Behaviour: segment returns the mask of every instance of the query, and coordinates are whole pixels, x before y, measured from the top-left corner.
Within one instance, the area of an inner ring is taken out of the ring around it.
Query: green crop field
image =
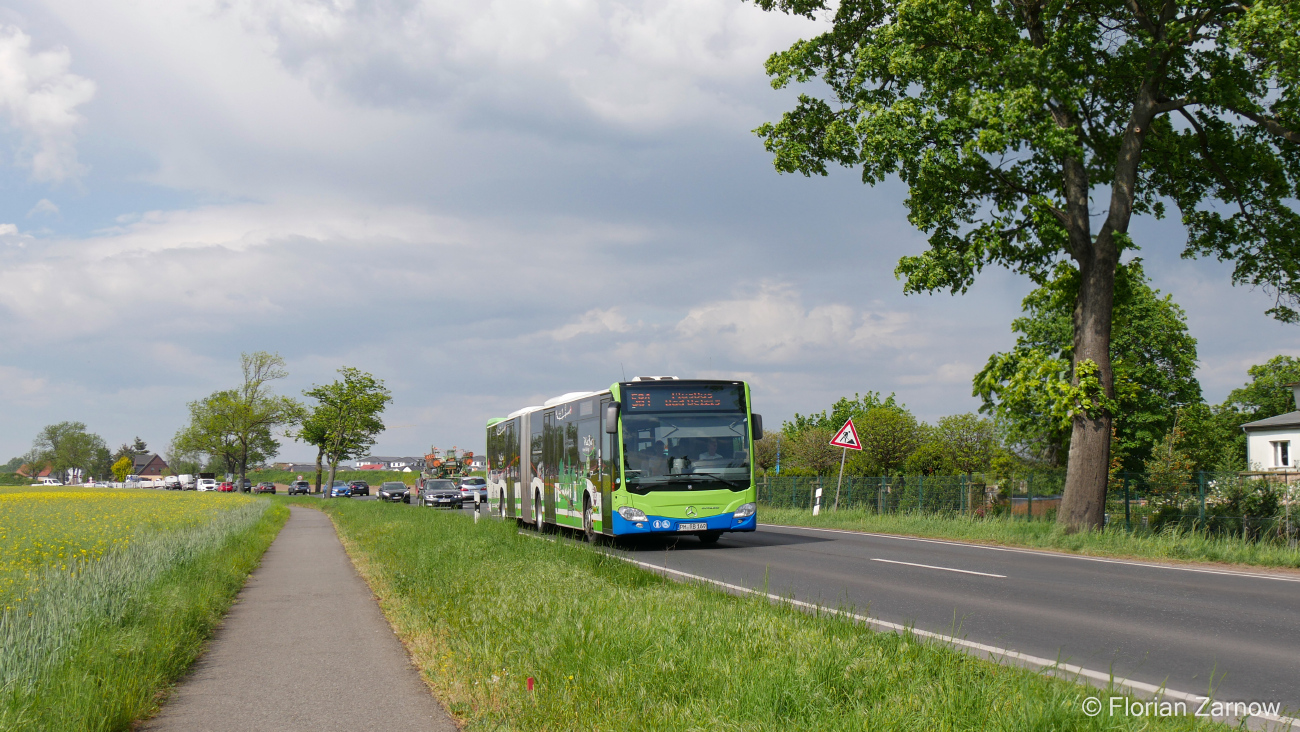
[[[227,494],[72,488],[0,489],[0,723],[0,730],[124,730],[156,709],[163,693],[188,668],[289,514],[286,509],[267,500]]]
[[[830,615],[813,615],[760,599],[730,596],[707,587],[674,583],[570,539],[544,540],[519,533],[513,522],[473,521],[465,515],[381,503],[282,498],[325,509],[335,523],[348,550],[440,701],[470,730],[795,730],[1111,730],[1222,729],[1194,718],[1088,717],[1079,706],[1094,689],[1022,669],[1000,665],[904,634],[874,632],[853,621]]]

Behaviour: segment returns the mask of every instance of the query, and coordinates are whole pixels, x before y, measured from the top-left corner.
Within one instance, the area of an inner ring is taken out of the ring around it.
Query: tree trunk
[[[1113,377],[1109,355],[1115,276],[1119,253],[1110,230],[1103,230],[1079,262],[1080,287],[1073,315],[1074,337],[1074,386],[1080,382],[1079,365],[1089,360],[1096,364],[1102,392],[1108,398],[1113,397]],[[1102,526],[1107,488],[1112,417],[1104,408],[1094,407],[1074,415],[1066,481],[1058,522],[1072,530],[1096,528]]]
[[[315,492],[320,494],[321,488],[322,474],[323,470],[322,463],[322,459],[324,452],[324,446],[318,446],[318,454],[316,458],[316,469]]]
[[[322,499],[332,498],[331,493],[336,473],[337,465],[337,460],[331,460],[327,483],[324,487],[322,494]]]

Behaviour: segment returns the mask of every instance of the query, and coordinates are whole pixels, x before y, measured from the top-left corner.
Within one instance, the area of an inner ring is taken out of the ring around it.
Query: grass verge
[[[921,513],[881,514],[862,509],[847,509],[836,512],[826,511],[815,517],[807,510],[759,506],[760,522],[783,525],[874,532],[1053,550],[1089,555],[1166,561],[1207,562],[1281,568],[1300,568],[1300,549],[1265,541],[1258,542],[1181,530],[1172,526],[1161,532],[1127,532],[1120,528],[1067,534],[1055,521],[1029,521],[1004,517],[975,518]]]
[[[999,665],[903,634],[877,633],[834,615],[816,616],[756,599],[731,596],[706,587],[674,583],[567,539],[552,542],[520,535],[512,522],[474,522],[463,515],[368,502],[291,499],[324,509],[332,518],[348,550],[436,695],[468,730],[861,730],[865,729],[950,730],[1171,730],[1216,728],[1193,718],[1087,717],[1079,706],[1095,690],[1018,668]],[[531,676],[536,690],[525,689]]]
[[[288,508],[265,501],[249,501],[201,525],[139,539],[129,547],[67,571],[50,571],[37,592],[0,618],[0,638],[5,650],[0,662],[0,730],[126,730],[134,721],[155,712],[167,690],[193,662],[288,516]]]

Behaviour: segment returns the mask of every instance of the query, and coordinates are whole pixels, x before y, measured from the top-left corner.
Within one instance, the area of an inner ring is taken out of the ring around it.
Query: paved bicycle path
[[[319,511],[292,505],[290,518],[253,573],[208,648],[158,716],[140,727],[148,732],[303,731],[320,732],[382,729],[386,732],[455,731],[456,726],[428,690],[382,613],[369,589],[349,560],[329,519]]]

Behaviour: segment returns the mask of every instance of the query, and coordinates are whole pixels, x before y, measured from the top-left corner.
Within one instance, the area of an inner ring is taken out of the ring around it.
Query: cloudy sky
[[[818,30],[813,22],[768,14],[738,0],[135,0],[113,4],[80,0],[17,1],[0,6],[0,461],[24,451],[45,423],[80,419],[114,446],[137,434],[161,449],[185,420],[187,402],[236,384],[241,351],[272,350],[285,356],[292,376],[279,385],[289,395],[332,379],[338,366],[357,366],[387,381],[395,397],[379,454],[421,453],[431,445],[481,448],[483,420],[567,391],[603,388],[626,373],[745,378],[753,383],[757,410],[772,424],[858,391],[895,392],[925,420],[976,408],[969,379],[991,352],[1013,344],[1009,324],[1030,287],[1024,279],[990,270],[967,296],[902,296],[893,264],[925,243],[906,223],[897,182],[867,189],[850,170],[817,180],[776,174],[752,129],[790,107],[793,94],[771,90],[761,68],[766,55]],[[1300,354],[1300,331],[1266,319],[1267,295],[1230,286],[1224,264],[1179,261],[1183,233],[1175,224],[1140,222],[1135,231],[1154,281],[1185,307],[1200,348],[1205,395],[1216,402],[1245,379],[1245,368],[1279,353]],[[314,451],[290,442],[281,456],[301,460]]]

